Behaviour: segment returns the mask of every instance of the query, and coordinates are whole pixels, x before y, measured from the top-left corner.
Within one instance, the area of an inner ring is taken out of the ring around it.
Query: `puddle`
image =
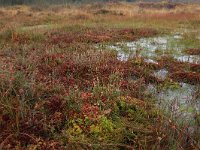
[[[129,57],[129,54],[126,54],[122,52],[118,52],[118,57],[117,55],[118,60],[123,61],[128,61]]]
[[[174,58],[182,62],[186,62],[198,64],[200,63],[200,57],[195,55],[185,55],[183,56],[175,56]]]
[[[166,69],[161,69],[161,70],[154,72],[154,74],[153,75],[158,78],[162,80],[165,80],[167,78],[168,72]]]
[[[156,60],[148,59],[144,59],[144,62],[156,64],[158,64],[158,62],[154,61]]]
[[[200,98],[197,98],[196,95],[197,90],[198,92],[198,87],[196,86],[184,83],[179,83],[179,85],[178,86],[165,89],[162,89],[158,90],[154,85],[150,84],[148,85],[147,90],[150,93],[154,95],[157,100],[157,104],[167,111],[171,113],[172,117],[178,121],[183,121],[187,123],[194,123],[194,114],[199,114],[200,112]],[[164,72],[164,76],[166,73],[166,71],[161,71]]]
[[[147,38],[142,38],[136,41],[130,42],[123,42],[115,43],[115,45],[111,45],[107,46],[109,49],[116,50],[118,53],[118,59],[122,61],[126,61],[130,58],[137,56],[145,58],[148,62],[150,60],[156,63],[156,59],[161,57],[165,55],[170,56],[180,61],[185,62],[196,63],[196,64],[200,62],[200,57],[198,56],[184,54],[182,51],[187,48],[185,46],[179,42],[182,38],[182,34],[178,33],[173,34],[175,35],[159,37]]]
[[[182,39],[182,36],[180,35],[174,35],[174,38],[177,39]]]

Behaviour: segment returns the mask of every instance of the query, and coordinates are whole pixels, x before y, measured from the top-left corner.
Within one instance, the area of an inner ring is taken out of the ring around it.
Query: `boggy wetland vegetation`
[[[200,117],[199,113],[200,107],[200,5],[196,4],[140,3],[95,3],[91,4],[72,5],[26,6],[8,6],[0,8],[0,143],[0,150],[7,149],[103,149],[158,149],[162,150],[177,149],[196,150],[200,148]]]

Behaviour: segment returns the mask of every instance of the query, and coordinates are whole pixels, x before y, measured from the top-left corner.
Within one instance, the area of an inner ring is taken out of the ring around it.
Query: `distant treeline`
[[[125,1],[132,2],[137,0],[0,0],[0,5],[14,5],[29,4],[43,4],[41,3],[46,4],[58,4],[73,3],[91,2],[112,2],[121,1]]]

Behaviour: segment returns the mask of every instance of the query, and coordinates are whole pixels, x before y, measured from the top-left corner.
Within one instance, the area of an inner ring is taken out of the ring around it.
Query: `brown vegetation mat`
[[[51,33],[49,36],[49,40],[47,41],[51,44],[67,43],[65,44],[67,44],[79,42],[88,43],[92,43],[109,42],[114,41],[114,42],[126,40],[132,41],[137,39],[141,37],[148,37],[156,35],[158,33],[154,30],[146,28],[140,29],[133,29],[129,28],[127,29],[112,29],[108,30],[94,29],[89,29],[84,32],[80,33],[81,32],[75,33],[70,32],[66,33]]]
[[[187,49],[185,52],[190,55],[200,55],[200,48],[194,48],[190,49]]]
[[[171,78],[176,81],[189,83],[194,84],[199,84],[200,82],[200,64],[195,64],[187,62],[181,62],[169,57],[163,57],[160,61],[159,59],[159,63],[162,67],[163,68],[167,68],[170,72],[170,78]]]
[[[171,78],[176,81],[189,83],[192,84],[199,84],[200,82],[200,75],[199,73],[191,72],[173,72],[175,73],[171,73],[170,78]]]
[[[8,75],[1,74],[0,84],[3,86],[0,89],[2,98],[9,99],[9,108],[2,106],[0,108],[1,115],[0,116],[1,125],[0,123],[1,137],[2,141],[0,146],[8,148],[14,148],[19,142],[22,147],[29,145],[37,145],[37,148],[46,149],[56,148],[61,149],[63,143],[54,139],[52,133],[52,129],[57,134],[61,134],[69,120],[79,118],[84,119],[85,115],[95,120],[95,117],[102,115],[109,116],[116,104],[116,99],[119,97],[113,97],[112,88],[117,87],[121,92],[120,96],[129,97],[129,101],[136,106],[143,107],[145,102],[143,101],[144,95],[142,91],[146,83],[153,82],[159,82],[159,80],[149,74],[145,66],[135,66],[131,61],[123,62],[117,60],[116,56],[107,52],[94,50],[66,52],[67,53],[58,53],[52,54],[47,51],[39,49],[33,49],[27,52],[24,56],[27,60],[25,64],[15,56],[20,56],[20,52],[16,49],[15,53],[10,53],[10,56],[2,55],[2,57],[8,57],[12,59],[9,63],[8,67],[5,62],[2,61],[5,71],[6,71],[7,66],[9,69]],[[98,87],[105,86],[108,91],[95,94],[91,89]],[[19,104],[22,99],[30,100],[30,104],[23,107]],[[138,80],[132,81],[128,81],[128,78],[134,75],[138,76]],[[88,126],[81,126],[81,128],[85,133],[89,133]],[[102,104],[103,110],[100,110],[99,106],[95,105],[97,100]],[[153,136],[156,134],[153,129],[148,134]],[[71,97],[71,91],[73,90],[74,98]],[[67,145],[70,146],[70,141],[66,141]],[[27,86],[23,85],[24,82],[29,84]]]
[[[200,73],[200,64],[191,63],[187,62],[182,62],[178,61],[173,58],[169,57],[162,57],[159,61],[159,65],[163,67],[161,68],[166,68],[171,72],[186,71],[190,71]]]

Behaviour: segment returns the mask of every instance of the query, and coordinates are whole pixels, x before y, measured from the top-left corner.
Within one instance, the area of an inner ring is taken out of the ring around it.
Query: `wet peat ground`
[[[0,66],[0,149],[107,149],[199,149],[199,118],[200,104],[199,100],[200,68],[200,57],[198,43],[200,37],[189,37],[190,33],[176,32],[165,34],[152,28],[108,27],[83,26],[81,21],[86,24],[86,20],[95,21],[82,14],[77,14],[76,18],[81,25],[56,28],[56,26],[39,24],[31,26],[20,25],[16,27],[6,29],[6,25],[0,22],[5,28],[0,35]],[[179,13],[178,15],[168,14],[163,17],[185,19],[185,15]],[[50,13],[43,19],[53,21]],[[96,20],[98,24],[107,16],[99,16],[101,20]],[[107,14],[109,22],[115,16]],[[31,18],[30,14],[23,19]],[[121,15],[114,18],[118,21]],[[162,14],[156,19],[163,18]],[[23,16],[23,12],[17,12]],[[193,14],[187,14],[190,18]],[[125,18],[124,22],[131,18]],[[150,20],[154,17],[150,15]]]

